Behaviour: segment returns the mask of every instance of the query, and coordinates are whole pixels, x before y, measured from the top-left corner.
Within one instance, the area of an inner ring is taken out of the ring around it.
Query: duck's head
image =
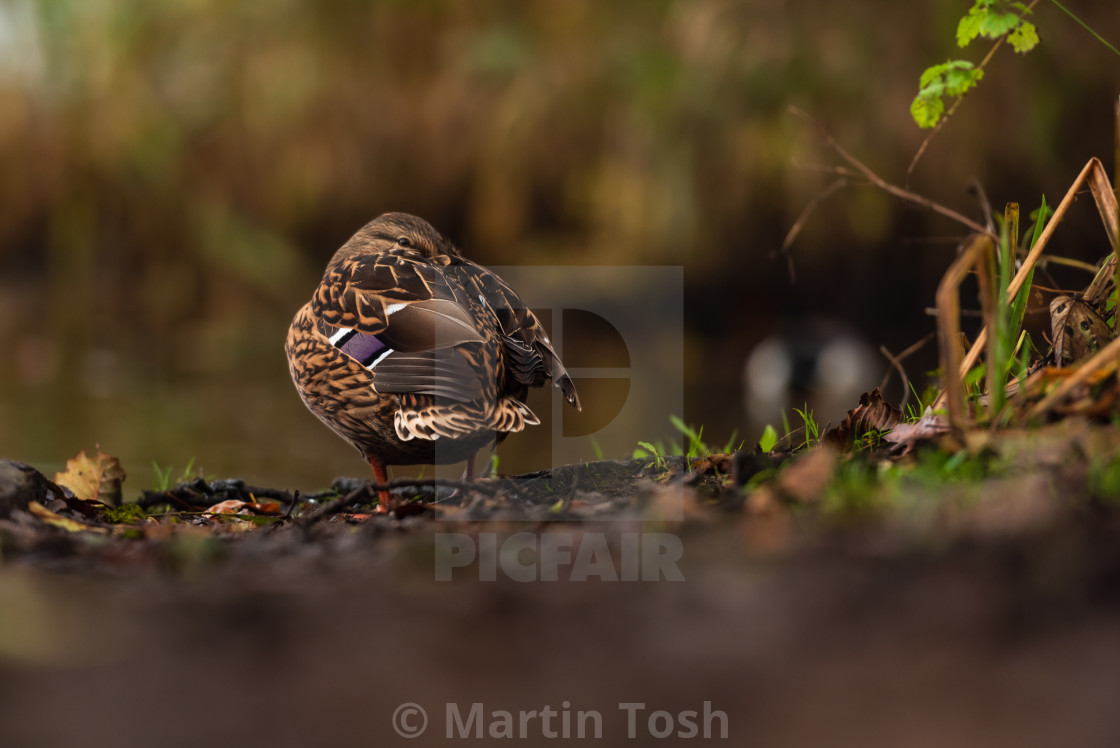
[[[331,266],[359,255],[374,254],[393,249],[408,248],[430,258],[442,256],[459,257],[458,249],[425,220],[410,214],[399,212],[390,212],[382,215],[367,224],[340,248],[331,261]]]

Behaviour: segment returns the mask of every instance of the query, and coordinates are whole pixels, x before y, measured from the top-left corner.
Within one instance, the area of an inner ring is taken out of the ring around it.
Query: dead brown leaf
[[[1050,308],[1054,363],[1059,366],[1067,366],[1093,354],[1114,337],[1113,332],[1096,308],[1090,302],[1070,296],[1058,296],[1051,301]]]
[[[267,515],[278,515],[282,514],[279,502],[272,501],[264,502],[250,502],[239,500],[231,499],[216,503],[202,512],[208,514],[244,514]]]
[[[690,470],[698,473],[707,474],[716,474],[727,475],[732,472],[732,465],[733,455],[718,453],[690,460],[689,465]]]
[[[824,441],[833,446],[843,449],[860,437],[870,433],[891,430],[901,419],[901,411],[883,399],[878,387],[871,391],[861,394],[858,405],[852,409],[838,427],[830,430],[824,435]]]
[[[90,532],[100,534],[104,534],[108,532],[105,528],[86,525],[75,520],[58,514],[45,507],[37,501],[31,501],[28,505],[28,511],[33,515],[41,519],[47,524],[69,532]]]
[[[96,501],[112,506],[120,505],[121,498],[121,486],[126,477],[126,473],[117,458],[103,453],[98,446],[97,455],[93,458],[89,457],[84,449],[66,463],[65,469],[54,476],[55,483],[71,490],[77,498],[86,501]]]
[[[950,432],[950,426],[946,417],[942,414],[934,413],[932,409],[928,407],[920,420],[914,423],[901,423],[897,425],[888,433],[883,436],[884,440],[895,445],[895,449],[900,451],[904,455],[910,453],[919,442],[934,440]]]

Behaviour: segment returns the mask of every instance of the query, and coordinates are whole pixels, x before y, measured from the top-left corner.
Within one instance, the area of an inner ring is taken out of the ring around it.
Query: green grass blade
[[[1056,0],[1051,0],[1052,4],[1056,6],[1068,15],[1078,24],[1111,51],[1118,56],[1120,56],[1120,52],[1097,32],[1063,5]]]
[[[763,453],[768,453],[772,451],[778,440],[778,434],[772,425],[767,424],[759,440],[759,447]]]

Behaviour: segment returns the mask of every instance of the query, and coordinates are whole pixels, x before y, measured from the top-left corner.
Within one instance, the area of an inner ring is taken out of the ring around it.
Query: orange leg
[[[380,484],[384,484],[388,482],[388,475],[385,465],[375,457],[369,456],[367,460],[374,474],[375,481]],[[379,497],[380,507],[382,512],[388,511],[390,500],[390,495],[388,490],[379,490]]]

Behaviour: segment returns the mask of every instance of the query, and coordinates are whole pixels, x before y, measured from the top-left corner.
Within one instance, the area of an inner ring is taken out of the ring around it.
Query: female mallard
[[[290,326],[286,347],[291,375],[304,404],[326,425],[357,448],[370,465],[379,484],[387,480],[386,465],[467,461],[469,475],[476,451],[539,420],[523,402],[528,390],[552,379],[572,406],[581,409],[576,390],[541,324],[512,289],[494,273],[462,257],[457,249],[424,220],[404,213],[386,213],[365,226],[334,254],[311,301],[300,309]],[[379,492],[383,509],[389,503],[388,491]]]

